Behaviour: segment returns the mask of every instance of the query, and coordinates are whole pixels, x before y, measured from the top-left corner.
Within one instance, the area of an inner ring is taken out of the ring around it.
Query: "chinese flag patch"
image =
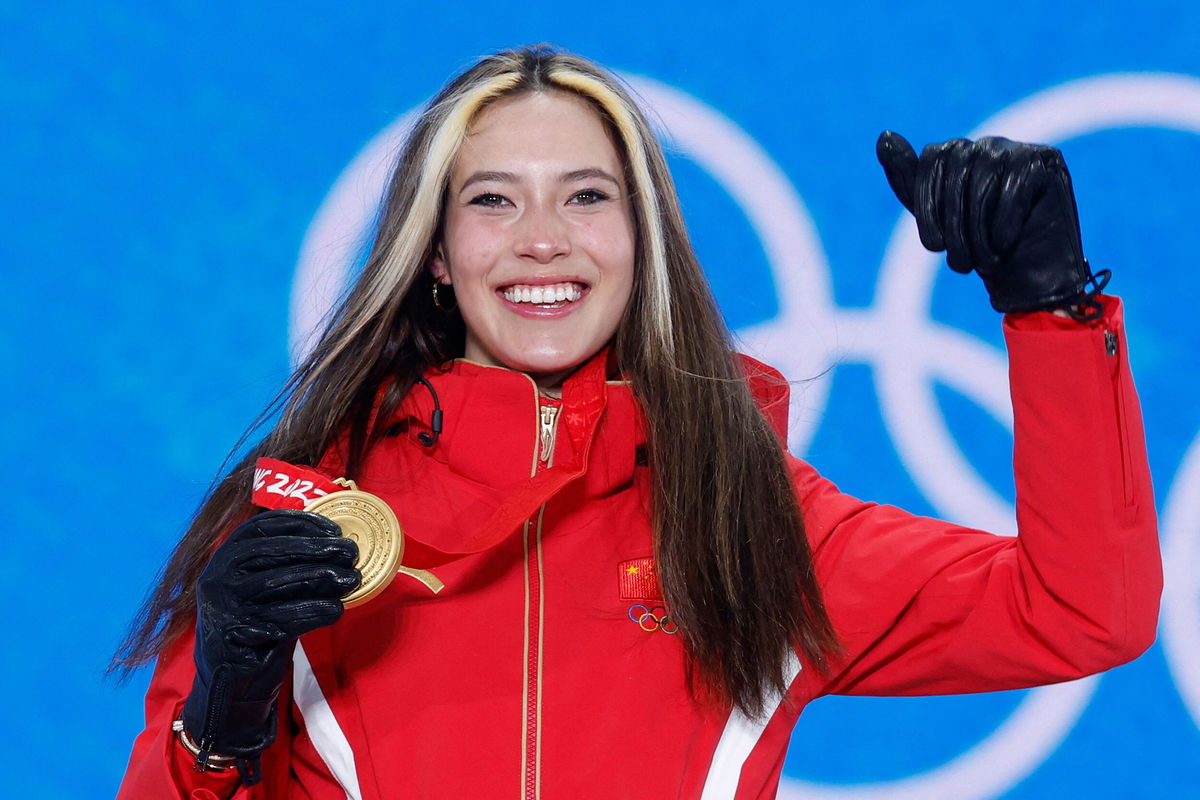
[[[662,596],[659,586],[657,573],[653,558],[648,557],[629,560],[619,563],[619,575],[620,597],[624,600],[660,600]]]

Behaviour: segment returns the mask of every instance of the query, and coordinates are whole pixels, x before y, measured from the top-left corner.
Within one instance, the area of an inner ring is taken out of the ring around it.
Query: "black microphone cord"
[[[443,414],[440,404],[438,396],[432,385],[423,377],[418,377],[416,380],[427,388],[433,398],[434,408],[431,417],[430,425],[432,433],[423,432],[418,435],[418,439],[425,447],[433,447],[436,443],[442,431]]]

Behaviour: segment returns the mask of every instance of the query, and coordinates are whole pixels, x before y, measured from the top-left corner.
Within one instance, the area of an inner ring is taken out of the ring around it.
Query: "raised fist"
[[[977,140],[957,139],[926,146],[918,158],[910,143],[897,133],[884,131],[876,143],[877,156],[898,199],[915,216],[922,245],[932,251],[946,251],[949,267],[963,274],[975,270],[984,281],[993,307],[1000,312],[1066,309],[1075,319],[1088,320],[1100,316],[1100,303],[1094,299],[1110,278],[1108,269],[1094,276],[1082,253],[1078,216],[1070,176],[1060,151],[1052,147],[1015,142],[997,136]]]

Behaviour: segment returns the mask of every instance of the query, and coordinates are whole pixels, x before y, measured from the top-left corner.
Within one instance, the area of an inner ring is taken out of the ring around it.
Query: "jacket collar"
[[[609,494],[632,479],[637,449],[645,444],[645,432],[630,385],[623,381],[606,381],[608,351],[604,349],[564,381],[561,401],[540,397],[535,382],[525,373],[462,359],[454,360],[443,368],[430,370],[424,375],[435,391],[442,412],[443,430],[432,448],[421,445],[418,436],[430,433],[435,395],[419,384],[414,386],[393,414],[377,422],[385,428],[399,422],[411,444],[419,446],[424,455],[444,463],[453,473],[494,488],[512,492],[545,472],[584,478],[587,496]],[[542,406],[558,407],[553,459],[549,465],[538,463]],[[562,480],[541,479],[536,484],[562,486]]]
[[[606,380],[611,352],[605,348],[564,381],[561,403],[540,397],[534,380],[525,373],[459,358],[424,374],[435,390],[442,411],[443,429],[435,446],[420,448],[456,473],[489,486],[508,489],[528,481],[537,470],[540,408],[548,404],[561,407],[552,470],[571,466],[587,475],[588,495],[604,494],[630,482],[639,450],[645,448],[647,435],[643,416],[629,382]],[[740,364],[757,405],[785,449],[787,444],[790,385],[776,369],[739,353]],[[386,426],[402,421],[413,444],[419,444],[418,435],[432,433],[431,420],[435,408],[434,395],[417,384],[391,415],[380,423]]]

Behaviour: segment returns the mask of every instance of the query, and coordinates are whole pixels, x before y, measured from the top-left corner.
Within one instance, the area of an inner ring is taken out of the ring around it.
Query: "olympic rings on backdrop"
[[[666,609],[662,606],[647,607],[643,604],[633,604],[627,612],[631,621],[636,622],[643,631],[650,632],[660,630],[664,633],[671,635],[678,633],[679,627],[666,613]]]

